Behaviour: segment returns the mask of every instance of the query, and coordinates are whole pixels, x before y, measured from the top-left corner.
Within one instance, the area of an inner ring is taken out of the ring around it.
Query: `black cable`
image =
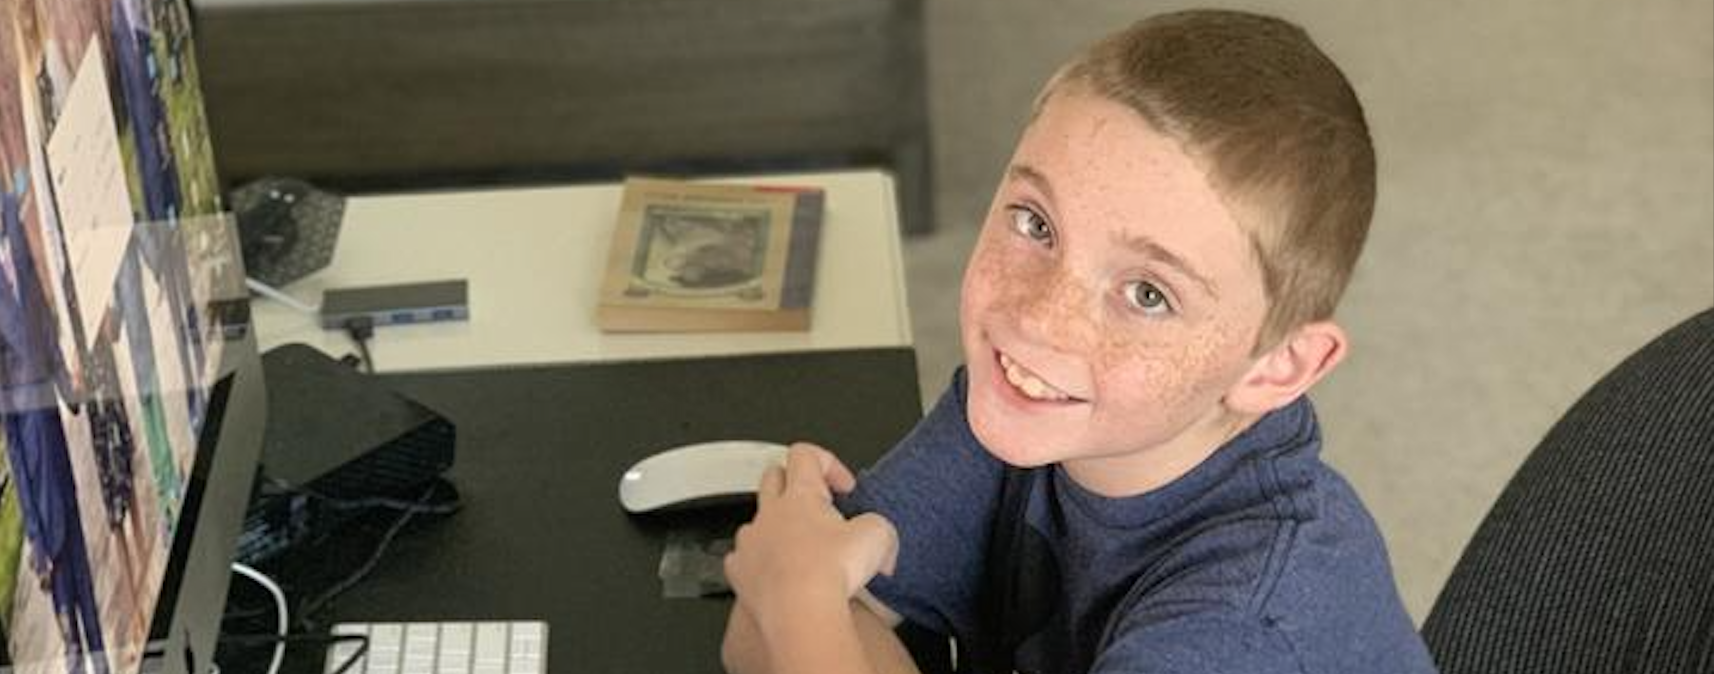
[[[358,316],[345,320],[344,328],[355,344],[359,352],[364,370],[367,374],[375,374],[375,368],[368,344],[374,333],[374,324],[372,318],[365,316]]]
[[[236,599],[229,599],[228,606],[222,617],[222,621],[247,621],[261,618],[272,612],[272,605],[253,607],[238,606]]]
[[[337,497],[325,494],[304,486],[295,485],[277,477],[263,476],[267,486],[285,493],[303,495],[324,503],[329,507],[344,510],[357,510],[375,508],[384,508],[401,511],[412,510],[419,514],[447,515],[457,513],[462,507],[462,503],[455,497],[449,501],[438,503],[431,503],[386,497],[370,496],[349,498]]]
[[[409,508],[403,510],[398,518],[383,535],[370,556],[356,571],[320,595],[300,605],[297,611],[301,624],[310,625],[312,617],[330,602],[365,578],[379,563],[393,540],[406,525],[420,512],[422,508]],[[431,484],[417,501],[417,505],[426,507],[431,498],[438,489],[438,484]]]

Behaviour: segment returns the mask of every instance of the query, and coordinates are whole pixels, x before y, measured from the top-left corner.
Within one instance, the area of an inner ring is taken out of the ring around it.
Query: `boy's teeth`
[[[1031,399],[1049,401],[1068,401],[1071,397],[1043,381],[1018,364],[1005,354],[1001,352],[1000,361],[1007,381]]]

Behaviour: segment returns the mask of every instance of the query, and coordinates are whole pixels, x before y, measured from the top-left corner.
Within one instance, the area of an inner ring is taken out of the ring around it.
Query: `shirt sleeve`
[[[1224,609],[1216,609],[1210,612],[1195,612],[1166,617],[1141,613],[1125,617],[1106,641],[1090,670],[1090,674],[1303,674],[1300,662],[1285,635],[1259,618]]]
[[[899,533],[900,548],[893,576],[878,576],[867,588],[875,598],[910,622],[945,635],[968,635],[975,629],[976,603],[992,517],[999,493],[1003,465],[984,450],[971,431],[965,413],[964,375],[961,369],[944,395],[913,431],[871,468],[860,474],[856,490],[836,503],[847,517],[872,511],[888,519]]]

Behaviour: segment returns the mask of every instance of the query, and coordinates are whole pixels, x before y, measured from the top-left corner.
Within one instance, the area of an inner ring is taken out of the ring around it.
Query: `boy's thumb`
[[[863,564],[863,568],[873,573],[891,576],[894,572],[899,545],[897,531],[890,521],[878,514],[870,512],[859,515],[849,520]]]

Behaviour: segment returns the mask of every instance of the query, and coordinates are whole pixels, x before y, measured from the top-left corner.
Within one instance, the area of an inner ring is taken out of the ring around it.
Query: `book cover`
[[[635,178],[626,181],[598,305],[597,325],[608,332],[799,331],[808,330],[825,197],[821,189],[733,184],[697,183]]]

